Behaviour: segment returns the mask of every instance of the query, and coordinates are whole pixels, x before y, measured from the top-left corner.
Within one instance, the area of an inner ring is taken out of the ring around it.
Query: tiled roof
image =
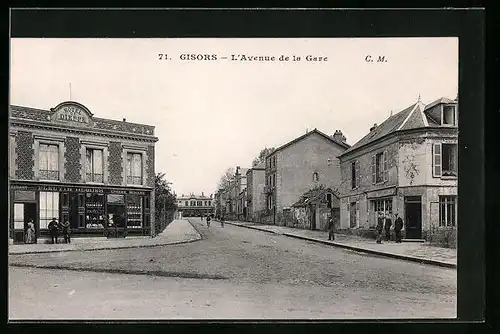
[[[276,152],[281,150],[313,134],[314,133],[319,134],[319,135],[340,146],[345,148],[349,148],[350,146],[349,144],[335,140],[331,137],[320,131],[315,128],[314,130],[310,131],[303,135],[279,147],[267,156],[268,157]]]
[[[297,202],[292,205],[294,207],[306,205],[318,199],[319,199],[327,193],[330,193],[338,197],[337,193],[330,188],[316,188],[310,190],[303,194]]]
[[[425,106],[421,101],[415,103],[403,110],[391,116],[343,153],[339,156],[343,156],[359,148],[371,143],[396,131],[401,131],[418,128],[427,127],[432,127],[441,126],[428,116],[425,111],[440,103],[455,103],[458,101],[443,97]]]
[[[344,152],[342,155],[344,155],[358,148],[368,144],[396,130],[404,121],[409,115],[415,106],[416,103],[409,107],[391,116],[381,124],[379,125],[356,143]]]

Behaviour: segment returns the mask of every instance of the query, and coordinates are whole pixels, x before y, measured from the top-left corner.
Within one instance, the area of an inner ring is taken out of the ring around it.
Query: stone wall
[[[17,179],[32,180],[34,179],[34,138],[32,132],[22,131],[18,131],[16,138],[16,161],[17,169],[15,174]]]
[[[111,141],[109,144],[109,180],[110,184],[117,185],[122,185],[123,181],[122,173],[123,173],[122,149],[122,146],[120,142]]]
[[[78,137],[66,137],[65,142],[65,151],[64,155],[65,159],[65,181],[77,183],[82,181],[82,177],[81,173],[85,173],[85,171],[82,171],[81,161],[80,146],[81,146],[80,141]]]

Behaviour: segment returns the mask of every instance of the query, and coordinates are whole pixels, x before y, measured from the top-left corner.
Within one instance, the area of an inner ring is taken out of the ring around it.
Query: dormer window
[[[456,109],[454,105],[445,105],[443,106],[442,115],[442,125],[447,126],[455,126],[456,124]]]

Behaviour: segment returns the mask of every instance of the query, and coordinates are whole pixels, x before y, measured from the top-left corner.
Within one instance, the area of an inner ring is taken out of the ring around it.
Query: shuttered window
[[[442,148],[440,143],[435,143],[437,144],[433,144],[433,176],[436,177],[440,177],[442,174],[442,152],[441,148]]]
[[[372,164],[371,168],[372,172],[372,183],[375,184],[376,182],[376,156],[374,155],[372,155]]]
[[[356,179],[356,187],[359,187],[360,185],[360,165],[359,161],[356,161],[355,167]]]
[[[384,181],[388,181],[388,162],[387,151],[384,151],[383,154],[383,179]]]

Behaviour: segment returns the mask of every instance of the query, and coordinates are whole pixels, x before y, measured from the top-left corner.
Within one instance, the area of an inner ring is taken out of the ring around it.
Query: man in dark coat
[[[382,214],[379,213],[377,220],[376,233],[377,231],[376,243],[381,244],[382,242],[382,233],[384,225]]]
[[[334,222],[332,217],[329,217],[328,222],[328,240],[335,240],[334,231]]]
[[[63,236],[66,243],[70,243],[71,242],[70,235],[70,224],[68,220],[64,221],[66,222],[62,222],[60,227],[62,231]]]
[[[386,241],[390,241],[391,237],[390,228],[391,230],[392,222],[390,218],[386,218],[385,221],[384,230],[385,228],[385,235]]]
[[[58,223],[55,217],[51,222],[49,222],[48,227],[52,242],[52,244],[56,243],[57,245],[58,231]]]
[[[403,221],[401,217],[398,217],[398,216],[397,212],[395,215],[396,217],[394,229],[395,230],[396,240],[397,243],[401,243],[402,240],[401,231],[403,227]]]

